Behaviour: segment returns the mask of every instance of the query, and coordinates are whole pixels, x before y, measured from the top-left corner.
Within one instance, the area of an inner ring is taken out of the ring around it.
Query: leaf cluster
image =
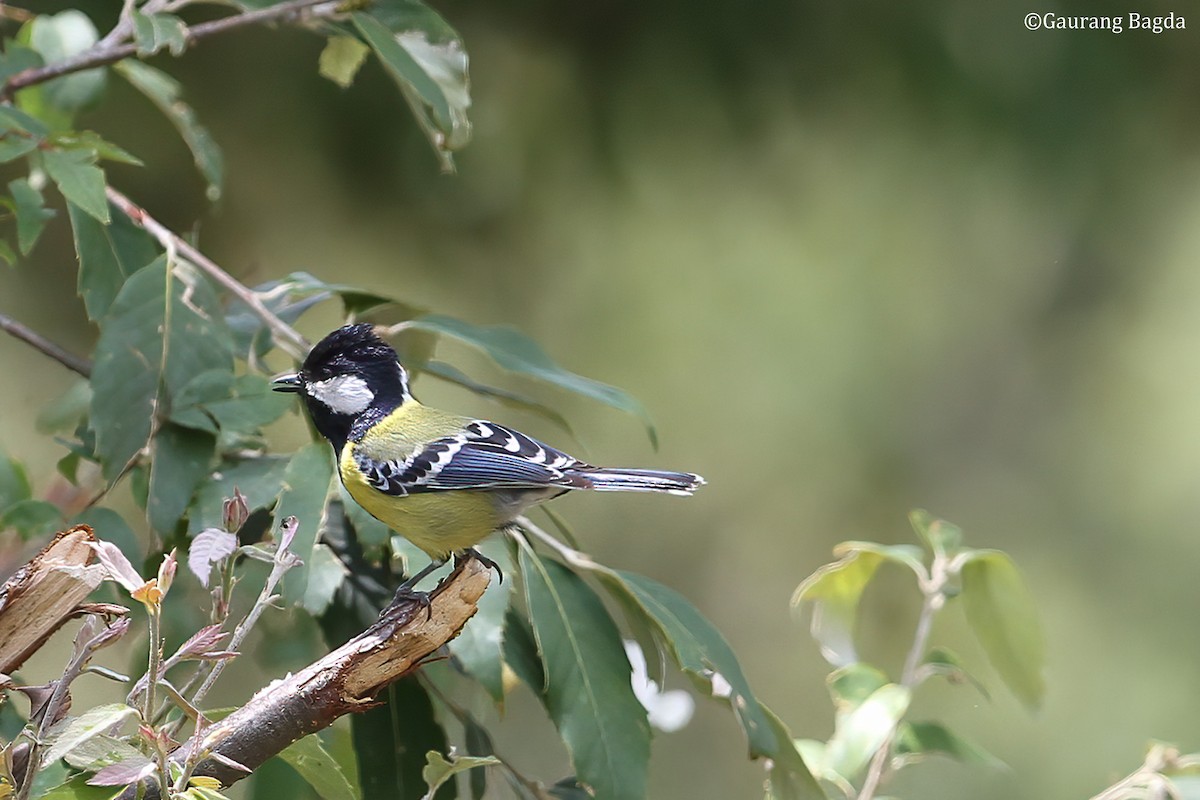
[[[594,400],[637,417],[655,442],[655,430],[645,409],[629,393],[559,367],[536,343],[511,327],[478,325],[357,286],[327,282],[302,271],[252,287],[243,285],[110,184],[105,162],[141,165],[139,158],[74,121],[116,80],[125,81],[170,121],[192,153],[211,200],[219,200],[225,169],[221,152],[169,73],[145,59],[180,55],[202,37],[258,21],[287,21],[327,37],[318,71],[345,87],[372,54],[395,83],[445,168],[470,136],[468,60],[460,37],[436,12],[417,0],[381,0],[347,5],[309,0],[276,3],[243,0],[232,16],[194,24],[186,19],[193,0],[138,0],[125,4],[115,28],[102,35],[88,15],[76,10],[32,16],[4,41],[0,61],[0,162],[21,171],[1,199],[13,223],[0,256],[13,263],[33,249],[54,220],[66,220],[78,258],[77,289],[97,337],[82,380],[43,410],[38,427],[63,447],[56,480],[74,486],[73,503],[51,502],[50,486],[34,486],[18,459],[0,455],[0,536],[38,539],[72,521],[91,522],[103,540],[96,551],[109,576],[145,608],[146,674],[135,680],[92,663],[93,650],[119,637],[95,617],[80,634],[74,666],[51,685],[60,695],[86,670],[131,684],[126,702],[72,711],[58,701],[15,721],[0,775],[0,796],[103,797],[141,781],[175,797],[215,800],[223,787],[191,771],[206,753],[178,751],[178,733],[187,725],[200,732],[217,717],[203,700],[260,616],[276,604],[299,607],[320,620],[331,646],[374,617],[411,548],[347,498],[335,479],[327,444],[317,439],[288,454],[272,446],[272,429],[295,410],[294,399],[270,391],[268,376],[304,353],[296,326],[316,307],[336,303],[343,318],[385,325],[410,371],[542,416],[571,433],[565,417],[535,396],[478,381],[436,356],[439,341],[453,340],[483,353],[508,373]],[[755,698],[728,643],[683,596],[645,577],[597,565],[526,522],[528,532],[486,546],[509,578],[483,597],[476,617],[450,648],[451,677],[401,681],[388,690],[387,707],[355,717],[352,747],[337,744],[344,732],[302,740],[280,755],[323,797],[452,797],[461,781],[478,798],[497,775],[517,798],[645,797],[651,737],[649,712],[668,658],[702,693],[729,705],[753,756],[786,763],[792,750],[774,718]],[[520,683],[544,706],[570,757],[573,775],[546,783],[524,775],[497,753],[477,698],[503,709]],[[190,577],[175,581],[176,550],[204,589],[210,621],[173,652],[165,651],[168,593],[199,592]],[[263,590],[245,615],[233,616],[234,589],[257,561],[270,565]],[[625,644],[640,640],[652,675],[634,675]],[[265,531],[284,531],[277,548],[255,544]],[[127,491],[139,512],[130,519],[116,511]],[[156,577],[144,579],[142,565],[158,565]],[[22,746],[25,767],[13,766]]]
[[[966,763],[996,767],[1002,762],[940,721],[913,719],[910,714],[917,689],[933,678],[973,686],[986,698],[990,698],[982,683],[968,671],[962,658],[944,646],[929,645],[934,618],[953,602],[960,602],[968,624],[995,671],[1016,697],[1032,711],[1040,705],[1044,692],[1044,641],[1035,603],[1012,560],[1004,552],[966,547],[959,527],[921,511],[913,511],[909,521],[925,548],[908,544],[887,545],[860,541],[845,542],[834,549],[838,560],[820,568],[798,586],[791,601],[794,612],[811,611],[810,630],[825,659],[835,668],[826,681],[835,709],[835,731],[827,741],[800,739],[795,744],[809,770],[832,790],[847,797],[868,798],[895,772],[930,755],[944,755]],[[862,595],[883,564],[898,565],[912,575],[924,601],[908,656],[897,678],[891,678],[883,668],[863,661],[856,652],[855,631]],[[792,797],[788,790],[773,788],[773,797]]]

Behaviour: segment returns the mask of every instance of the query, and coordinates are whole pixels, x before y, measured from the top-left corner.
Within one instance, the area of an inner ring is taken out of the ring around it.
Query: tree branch
[[[295,359],[302,359],[312,345],[294,329],[266,307],[256,293],[251,290],[186,241],[151,216],[122,193],[108,185],[106,192],[108,200],[133,222],[156,238],[165,249],[172,251],[198,268],[245,303],[275,334],[279,345]]]
[[[415,601],[387,608],[381,618],[351,640],[303,670],[259,692],[247,704],[183,744],[171,757],[182,762],[194,751],[205,754],[194,774],[215,777],[227,786],[247,776],[227,761],[254,769],[302,737],[329,726],[344,714],[366,710],[374,703],[373,698],[388,685],[419,668],[423,662],[454,637],[477,609],[476,604],[490,583],[490,571],[476,559],[466,559],[431,594],[428,609]],[[156,800],[159,795],[157,785],[145,786],[145,800]],[[118,800],[133,800],[137,795],[137,786],[127,787]]]
[[[0,102],[10,102],[16,91],[65,75],[114,63],[138,54],[136,43],[110,44],[102,42],[74,56],[45,66],[23,70],[10,77],[0,91]],[[328,0],[293,0],[276,5],[184,28],[186,43],[190,47],[203,38],[248,25],[283,20],[305,14],[311,17],[330,17],[339,12],[340,2]]]
[[[67,368],[86,378],[90,377],[92,363],[88,360],[77,356],[67,351],[21,323],[3,314],[0,314],[0,329],[31,346],[60,363]]]
[[[21,666],[27,658],[39,649],[55,631],[75,613],[75,608],[99,585],[104,573],[96,567],[88,568],[93,553],[87,544],[96,540],[92,529],[83,524],[60,533],[44,548],[0,587],[0,673],[9,673]]]

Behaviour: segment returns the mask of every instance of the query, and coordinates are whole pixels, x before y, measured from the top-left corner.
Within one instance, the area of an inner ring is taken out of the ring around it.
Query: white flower
[[[651,725],[664,732],[674,732],[685,726],[690,720],[694,712],[694,700],[688,692],[683,690],[662,691],[656,682],[649,679],[645,657],[637,642],[626,640],[625,645],[626,654],[632,668],[631,682],[634,694],[645,708]]]

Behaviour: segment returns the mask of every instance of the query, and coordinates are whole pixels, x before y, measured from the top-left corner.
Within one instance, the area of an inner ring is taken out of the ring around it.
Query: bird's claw
[[[502,583],[504,579],[503,571],[495,561],[485,556],[474,548],[468,548],[456,558],[456,566],[463,561],[469,558],[473,558],[477,560],[486,568],[495,570],[499,580]]]

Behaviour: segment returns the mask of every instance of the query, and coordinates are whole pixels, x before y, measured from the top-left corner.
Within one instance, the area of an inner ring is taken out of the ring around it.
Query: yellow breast
[[[487,492],[462,490],[419,493],[406,496],[387,495],[369,485],[354,462],[355,452],[363,452],[375,459],[403,458],[422,442],[458,430],[458,418],[425,418],[423,428],[448,427],[450,431],[422,430],[420,437],[401,436],[400,431],[408,432],[413,427],[401,418],[406,410],[398,410],[378,424],[369,437],[370,441],[348,442],[342,451],[339,470],[342,481],[351,497],[372,515],[435,559],[444,559],[453,553],[475,546],[503,522]]]

